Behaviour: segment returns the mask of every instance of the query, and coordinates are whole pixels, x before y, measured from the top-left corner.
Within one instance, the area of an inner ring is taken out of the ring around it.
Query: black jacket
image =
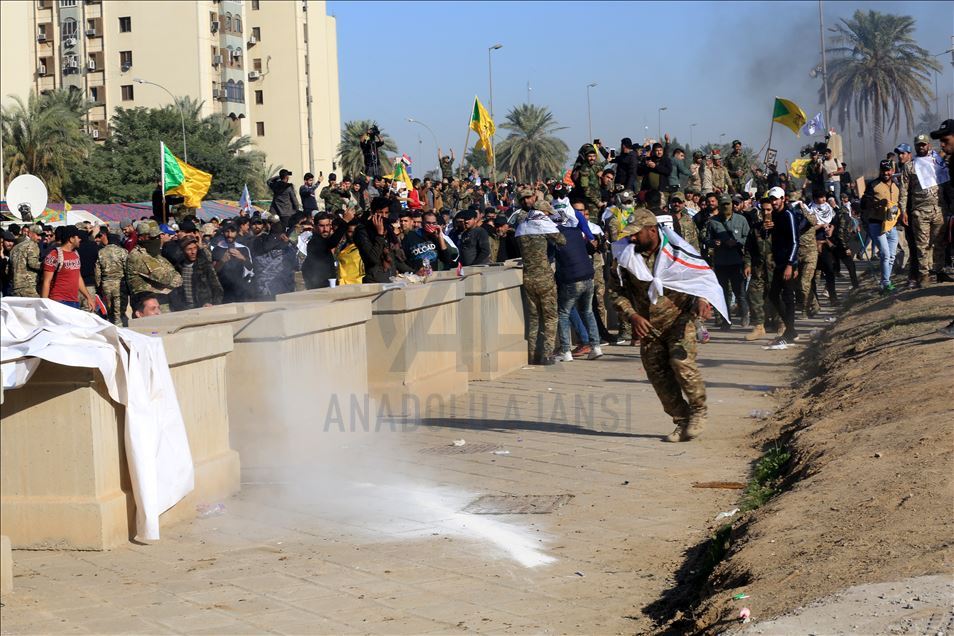
[[[353,239],[365,266],[364,283],[388,283],[396,273],[394,262],[390,252],[390,246],[386,236],[380,236],[372,222],[369,218],[356,227]]]
[[[626,190],[634,191],[636,181],[638,165],[638,154],[634,151],[619,154],[616,159],[616,174],[615,183],[623,185]]]
[[[270,212],[279,215],[282,219],[286,221],[296,212],[301,208],[292,183],[282,181],[277,175],[268,180],[267,184],[273,194],[273,198],[270,207]]]
[[[672,171],[672,166],[671,159],[666,156],[659,158],[653,156],[644,159],[639,165],[637,173],[644,178],[642,184],[642,190],[656,190],[664,192],[668,190],[669,182],[669,177]],[[647,161],[652,161],[655,165],[651,168],[647,165]]]
[[[460,256],[460,261],[463,266],[486,264],[490,262],[490,249],[489,238],[485,230],[481,227],[474,227],[473,229],[465,231],[460,235],[458,247]]]
[[[170,304],[173,311],[178,311],[195,308],[200,308],[207,304],[220,305],[223,299],[223,289],[215,272],[210,258],[205,250],[200,248],[197,254],[197,258],[192,267],[192,287],[193,301],[191,305],[186,302],[184,286],[177,287],[169,294]],[[184,260],[174,264],[178,272],[183,273]]]
[[[340,243],[346,232],[347,224],[341,223],[328,238],[321,237],[317,232],[313,233],[307,244],[306,257],[302,265],[302,274],[306,289],[324,288],[329,286],[329,279],[337,278],[335,258],[333,251]]]

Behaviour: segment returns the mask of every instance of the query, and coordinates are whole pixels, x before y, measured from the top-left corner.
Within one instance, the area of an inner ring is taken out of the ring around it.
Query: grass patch
[[[778,486],[785,468],[791,456],[790,451],[776,445],[767,451],[757,462],[754,469],[752,478],[749,482],[743,494],[740,504],[741,511],[745,512],[757,509],[778,493]]]

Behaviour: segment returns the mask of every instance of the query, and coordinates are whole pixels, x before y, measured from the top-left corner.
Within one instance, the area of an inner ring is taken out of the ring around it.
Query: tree
[[[833,46],[825,50],[831,57],[828,62],[828,82],[832,100],[832,109],[838,113],[839,123],[844,127],[846,108],[851,108],[862,132],[867,124],[873,128],[875,150],[879,154],[884,151],[884,134],[893,128],[898,135],[902,125],[909,134],[914,126],[915,104],[929,111],[929,98],[933,95],[930,86],[930,73],[941,68],[927,51],[916,44],[914,37],[914,21],[912,17],[857,10],[850,19],[843,19],[834,28],[835,34],[831,39]]]
[[[465,174],[472,166],[480,172],[490,171],[491,165],[487,158],[486,152],[475,145],[467,152],[462,165]]]
[[[566,127],[559,126],[548,108],[531,104],[522,104],[511,108],[501,128],[509,132],[508,137],[496,146],[497,163],[502,171],[512,173],[519,182],[526,182],[562,174],[566,163],[569,151],[567,144],[553,134]]]
[[[51,200],[62,200],[64,184],[73,170],[87,160],[93,144],[83,128],[83,117],[90,107],[81,92],[74,90],[56,90],[42,96],[32,92],[25,104],[19,97],[12,97],[14,103],[8,108],[4,108],[1,115],[4,171],[5,178],[10,180],[19,175],[29,173],[43,180],[47,187]]]
[[[359,175],[364,174],[364,160],[360,145],[361,137],[373,126],[378,124],[372,120],[354,120],[345,123],[337,152],[337,165],[342,174],[355,178]],[[380,136],[384,144],[379,150],[379,161],[382,173],[389,173],[393,167],[393,162],[386,153],[397,153],[397,147],[393,140],[387,135],[382,132]]]

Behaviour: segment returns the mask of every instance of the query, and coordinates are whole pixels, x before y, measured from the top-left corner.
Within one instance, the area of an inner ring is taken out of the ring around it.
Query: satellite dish
[[[46,208],[48,200],[48,190],[40,178],[30,174],[23,174],[13,179],[7,188],[7,205],[10,213],[22,221],[31,222],[37,216],[43,213]]]

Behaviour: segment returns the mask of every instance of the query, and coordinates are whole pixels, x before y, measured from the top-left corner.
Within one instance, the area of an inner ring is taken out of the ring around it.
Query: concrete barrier
[[[15,548],[55,548],[105,550],[127,542],[135,533],[135,509],[125,457],[124,438],[124,406],[112,403],[98,370],[63,366],[43,361],[24,387],[4,393],[3,416],[0,428],[0,533],[9,537]],[[231,333],[225,328],[207,328],[197,332],[164,337],[164,345],[185,422],[196,471],[196,489],[159,518],[163,526],[195,515],[195,502],[224,498],[239,488],[238,456],[228,446],[229,422],[224,403],[225,357],[232,349]]]
[[[373,399],[379,402],[380,412],[409,415],[446,410],[446,401],[450,396],[466,393],[468,377],[463,360],[460,317],[460,306],[465,294],[463,283],[455,279],[415,285],[373,284],[350,285],[279,295],[279,302],[313,302],[317,299],[341,302],[347,299],[364,298],[371,301],[372,317],[367,324],[368,383]]]
[[[356,299],[338,303],[313,303],[253,302],[232,304],[132,320],[129,327],[144,333],[189,333],[211,323],[229,327],[235,347],[226,359],[228,407],[232,445],[241,457],[243,475],[247,480],[280,479],[281,470],[314,461],[314,445],[320,443],[319,433],[328,428],[349,428],[370,409],[369,401],[365,324],[371,316],[370,300]]]
[[[521,296],[522,268],[502,265],[464,267],[461,278],[466,292],[460,308],[460,332],[463,360],[471,380],[494,380],[527,364],[528,346],[525,333],[524,304]],[[457,276],[455,271],[435,272],[435,279],[446,280]]]

